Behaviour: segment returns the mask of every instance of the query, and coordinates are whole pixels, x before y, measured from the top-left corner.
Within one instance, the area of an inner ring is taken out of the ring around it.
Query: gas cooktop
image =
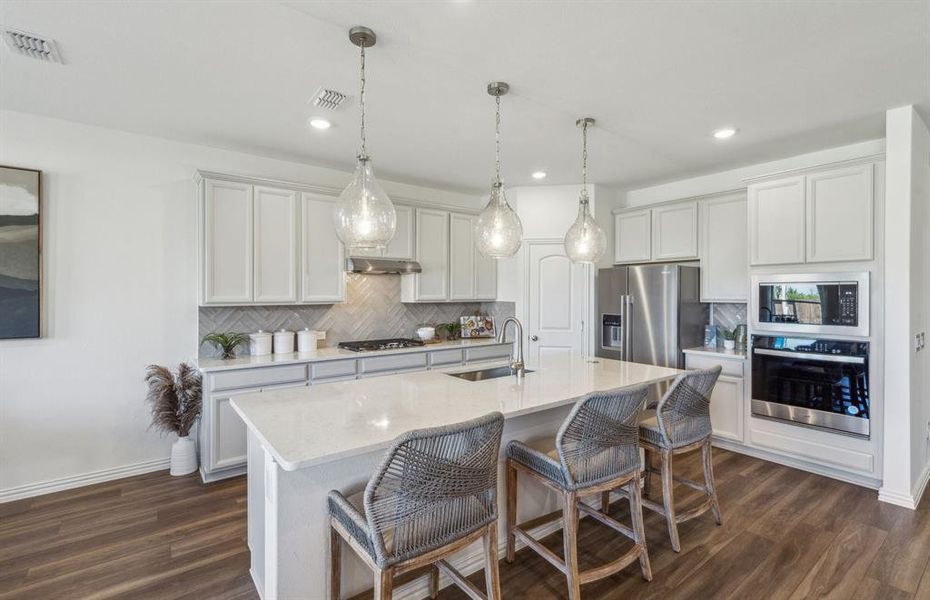
[[[423,346],[424,342],[415,339],[399,338],[391,338],[387,339],[340,342],[338,348],[356,352],[396,349]]]

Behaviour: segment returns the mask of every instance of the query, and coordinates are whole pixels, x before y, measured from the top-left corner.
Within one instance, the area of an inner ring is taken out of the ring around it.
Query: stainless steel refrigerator
[[[700,287],[699,267],[673,264],[622,266],[598,270],[597,313],[600,319],[596,355],[602,357],[676,368],[684,368],[683,349],[703,345],[704,326],[708,321],[708,305],[700,303]]]

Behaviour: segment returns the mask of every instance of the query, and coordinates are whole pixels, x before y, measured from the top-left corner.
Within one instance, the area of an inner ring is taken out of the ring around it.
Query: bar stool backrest
[[[476,419],[452,425],[411,431],[398,437],[366,487],[364,495],[364,508],[372,536],[372,544],[379,564],[394,564],[446,545],[497,519],[497,484],[498,458],[504,421],[501,413],[495,412]]]
[[[566,481],[572,489],[612,479],[628,471],[639,464],[638,432],[640,415],[646,402],[647,385],[591,393],[579,400],[560,428],[556,438],[556,447]]]
[[[720,365],[707,369],[690,371],[677,377],[657,405],[656,412],[661,434],[668,447],[678,447],[704,439],[712,434],[709,408],[711,395],[722,368]]]

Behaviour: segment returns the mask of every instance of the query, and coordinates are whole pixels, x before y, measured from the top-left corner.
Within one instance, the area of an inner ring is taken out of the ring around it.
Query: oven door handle
[[[861,357],[823,354],[815,353],[786,351],[782,350],[775,350],[760,348],[754,348],[753,352],[757,354],[789,357],[810,360],[814,360],[830,362],[854,364],[865,364],[865,358]]]

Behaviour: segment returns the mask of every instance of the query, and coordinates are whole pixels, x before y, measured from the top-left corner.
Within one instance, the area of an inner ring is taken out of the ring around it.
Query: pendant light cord
[[[502,183],[501,178],[500,156],[501,152],[500,147],[501,110],[501,104],[500,95],[495,95],[496,107],[495,134],[496,156],[496,184],[500,185]]]
[[[584,122],[582,127],[583,135],[583,166],[582,170],[583,180],[583,188],[581,194],[581,201],[586,204],[588,203],[587,186],[587,159],[588,155],[587,150],[587,133],[588,123]]]
[[[363,160],[367,160],[366,132],[365,119],[365,87],[366,83],[365,72],[365,45],[363,42],[360,46],[360,63],[361,67],[359,104],[360,108],[360,150],[359,159]]]

